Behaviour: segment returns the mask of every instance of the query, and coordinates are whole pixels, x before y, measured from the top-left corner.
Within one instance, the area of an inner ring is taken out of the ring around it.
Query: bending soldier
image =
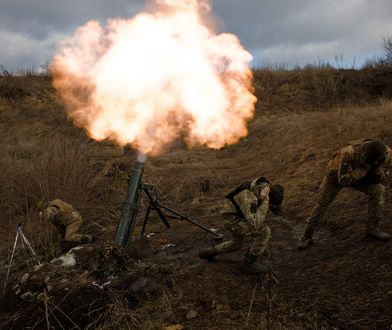
[[[199,253],[199,257],[211,261],[216,256],[220,254],[241,250],[245,237],[252,237],[252,244],[245,255],[244,264],[249,270],[255,273],[261,273],[266,269],[259,263],[258,259],[265,251],[271,236],[271,230],[265,221],[268,210],[280,215],[282,211],[280,207],[283,200],[284,190],[281,185],[271,185],[269,181],[263,177],[259,177],[250,182],[246,182],[239,186],[226,196],[230,201],[229,205],[230,209],[224,215],[228,221],[225,226],[232,234],[232,239],[222,243],[214,247],[207,248]]]
[[[39,202],[36,207],[41,211],[40,214],[44,221],[48,221],[52,223],[58,230],[62,234],[62,239],[66,241],[73,242],[87,243],[92,241],[92,235],[78,234],[78,232],[83,222],[82,218],[79,213],[79,212],[74,209],[73,206],[59,199],[57,199],[47,202]]]
[[[328,208],[340,190],[344,187],[350,187],[365,193],[369,196],[368,207],[368,216],[366,226],[366,236],[374,238],[382,241],[386,241],[390,239],[390,235],[381,231],[378,226],[382,216],[382,210],[384,203],[384,197],[385,189],[383,182],[389,174],[389,168],[391,164],[391,149],[379,140],[366,139],[353,141],[337,150],[332,160],[328,163],[327,172],[320,187],[318,203],[313,209],[311,214],[307,221],[303,236],[298,245],[298,249],[305,250],[313,244],[313,235],[316,227],[322,220]]]

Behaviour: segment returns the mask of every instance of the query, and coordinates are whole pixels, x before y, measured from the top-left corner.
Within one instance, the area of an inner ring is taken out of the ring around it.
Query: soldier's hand
[[[265,187],[261,190],[260,194],[260,198],[263,202],[266,201],[264,202],[269,202],[269,197],[270,187]]]

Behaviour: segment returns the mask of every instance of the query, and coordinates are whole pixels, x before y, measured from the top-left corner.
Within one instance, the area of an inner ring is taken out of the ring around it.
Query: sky
[[[299,65],[329,63],[337,67],[358,68],[368,59],[372,59],[383,54],[382,40],[392,36],[392,0],[212,0],[212,6],[218,32],[228,32],[236,34],[245,48],[253,55],[252,67],[275,66],[290,68]],[[11,72],[33,68],[39,69],[50,62],[60,42],[75,32],[76,28],[91,20],[97,20],[104,24],[108,18],[131,18],[145,8],[146,0],[0,0],[0,65]]]

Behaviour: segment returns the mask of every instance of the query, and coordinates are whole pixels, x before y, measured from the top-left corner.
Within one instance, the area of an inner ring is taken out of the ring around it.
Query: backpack
[[[241,192],[246,189],[250,189],[251,185],[251,181],[245,181],[236,187],[227,194],[225,196],[232,204],[235,208],[238,216],[244,217],[243,213],[240,207],[235,200],[234,197]],[[270,183],[269,180],[264,177],[259,177],[258,181]]]

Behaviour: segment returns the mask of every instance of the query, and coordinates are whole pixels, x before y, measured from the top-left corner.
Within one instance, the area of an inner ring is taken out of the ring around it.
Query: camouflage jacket
[[[77,220],[81,220],[81,216],[73,207],[73,206],[59,199],[55,199],[47,203],[47,206],[43,212],[43,219],[46,221],[51,221],[54,225],[59,226],[67,226]]]
[[[385,158],[385,162],[379,165],[377,168],[369,169],[367,164],[363,161],[363,153],[364,145],[372,140],[369,139],[362,139],[350,142],[349,144],[338,149],[335,153],[332,160],[328,163],[327,170],[327,175],[330,180],[336,184],[343,186],[349,186],[362,179],[367,183],[382,183],[389,174],[391,163],[391,150],[388,146]]]
[[[255,178],[251,183],[250,189],[246,189],[237,194],[234,198],[235,201],[240,208],[242,212],[245,221],[249,223],[252,227],[254,232],[261,232],[266,225],[265,220],[269,207],[269,203],[260,201],[259,196],[260,196],[260,192],[263,187],[257,187],[255,184],[259,178]],[[227,201],[223,212],[226,216],[231,215],[237,214],[236,210],[234,206],[231,202]],[[265,186],[268,186],[269,184],[265,182]]]

